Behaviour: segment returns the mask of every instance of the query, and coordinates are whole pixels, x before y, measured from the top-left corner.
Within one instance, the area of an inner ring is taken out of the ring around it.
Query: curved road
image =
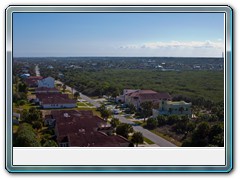
[[[143,136],[149,139],[156,144],[161,147],[176,147],[176,145],[175,145],[161,137],[153,133],[146,129],[145,129],[141,126],[132,126],[135,132],[136,131],[140,132],[144,135]],[[133,125],[136,124],[131,121],[120,115],[114,115],[114,117],[119,119],[122,123],[125,123]]]
[[[120,115],[115,115],[113,116],[117,118],[123,123],[125,123],[133,125],[134,132],[135,131],[137,131],[142,133],[144,137],[148,138],[149,139],[156,144],[161,147],[176,147],[176,145],[175,145],[161,137],[160,137],[146,129],[140,126],[134,126],[134,124],[136,124],[131,121]],[[81,98],[87,101],[92,104],[96,107],[99,107],[101,105],[100,103],[95,101],[87,96],[81,93],[80,94]],[[66,89],[72,92],[73,93],[78,92],[75,89],[70,87],[66,85]],[[63,83],[61,81],[55,80],[55,82],[63,85]],[[35,69],[38,70],[38,74],[40,74],[38,68]]]
[[[156,144],[161,147],[176,147],[176,145],[175,145],[161,137],[140,126],[133,126],[134,131],[137,131],[142,133],[144,137],[148,138],[149,139]],[[81,93],[80,92],[80,97],[85,100],[92,104],[96,107],[100,107],[98,106],[102,105],[98,102]],[[136,124],[131,121],[120,115],[114,115],[114,117],[119,119],[122,123],[125,123],[133,125]],[[70,87],[66,85],[66,89],[72,92],[73,93],[78,92],[75,89]],[[64,84],[60,81],[54,80],[58,83]]]

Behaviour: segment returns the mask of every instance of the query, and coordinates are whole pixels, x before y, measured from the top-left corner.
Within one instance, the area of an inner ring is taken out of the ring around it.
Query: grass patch
[[[86,102],[85,104],[89,106],[95,106],[91,104],[92,103]]]
[[[149,144],[156,144],[153,142],[149,139],[145,137],[144,136],[144,141]]]
[[[176,140],[169,136],[159,132],[160,131],[152,130],[148,130],[155,134],[161,137],[174,144],[177,146],[181,146],[182,144],[182,143]]]
[[[28,88],[28,91],[35,92],[35,88]]]
[[[75,99],[74,95],[72,94],[68,94],[68,97],[71,99]]]
[[[19,106],[19,108],[28,110],[33,107],[38,108],[39,106],[34,105],[30,103],[28,103],[22,106]]]
[[[81,102],[77,102],[77,106],[86,106],[86,103]]]
[[[94,110],[96,108],[92,108],[85,106],[84,107],[80,107],[74,108],[72,109],[79,110]]]
[[[95,109],[97,108],[93,109],[92,110],[93,114],[96,116],[97,116],[101,118],[101,116],[100,112]]]

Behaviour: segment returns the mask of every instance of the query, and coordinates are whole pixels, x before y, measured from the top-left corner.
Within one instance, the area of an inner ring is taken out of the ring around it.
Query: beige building
[[[120,99],[122,103],[123,101],[124,103],[129,105],[130,104],[134,105],[136,109],[139,109],[141,105],[141,103],[148,101],[152,102],[154,104],[158,104],[160,100],[171,100],[171,96],[168,93],[164,92],[157,92],[150,90],[141,90],[125,89],[122,96],[119,96],[119,101]]]
[[[192,103],[188,103],[184,101],[168,101],[161,100],[159,103],[159,108],[157,109],[153,109],[153,117],[157,117],[159,115],[187,115],[191,116],[192,115],[191,108]]]

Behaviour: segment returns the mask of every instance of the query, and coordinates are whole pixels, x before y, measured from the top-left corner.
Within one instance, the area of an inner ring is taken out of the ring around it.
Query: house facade
[[[182,101],[167,101],[161,100],[159,103],[159,108],[157,109],[153,109],[153,117],[157,117],[159,115],[186,115],[190,116],[192,115],[191,106],[193,104]]]
[[[49,77],[42,79],[38,81],[38,87],[41,87],[54,88],[55,85],[54,84],[55,80],[53,79],[55,78]]]
[[[118,102],[125,103],[126,101],[126,96],[131,93],[138,91],[139,90],[131,89],[124,89],[123,92],[123,94],[116,97],[116,102]]]
[[[129,104],[133,104],[137,110],[141,108],[141,103],[150,101],[151,102],[154,104],[158,104],[160,101],[161,100],[171,100],[171,96],[168,93],[162,92],[161,93],[150,90],[136,90],[136,91],[129,93],[125,95],[125,103],[129,105]]]

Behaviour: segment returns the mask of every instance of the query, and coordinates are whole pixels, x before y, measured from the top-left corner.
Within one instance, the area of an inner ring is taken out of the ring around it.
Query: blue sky
[[[13,53],[15,57],[23,57],[76,56],[147,56],[200,57],[220,57],[224,49],[224,13],[13,13]]]

